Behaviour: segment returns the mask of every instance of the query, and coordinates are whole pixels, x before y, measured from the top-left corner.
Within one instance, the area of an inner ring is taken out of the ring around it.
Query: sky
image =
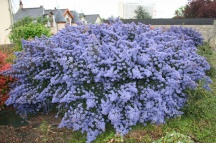
[[[107,18],[112,16],[116,17],[120,16],[118,14],[118,1],[120,0],[22,0],[24,9],[25,8],[35,7],[39,7],[41,5],[42,5],[47,9],[54,9],[55,7],[60,8],[67,8],[71,10],[75,10],[79,13],[83,13],[87,15],[90,14],[99,14],[101,18]],[[142,2],[142,3],[147,5],[151,4],[155,4],[156,12],[156,18],[172,18],[174,15],[175,10],[182,6],[186,5],[188,0],[150,0],[152,1],[146,0],[125,0],[123,1],[132,2]],[[19,0],[12,0],[12,4],[15,12],[18,10],[19,6]]]

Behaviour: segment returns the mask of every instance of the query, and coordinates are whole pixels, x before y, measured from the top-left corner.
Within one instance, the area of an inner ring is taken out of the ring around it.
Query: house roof
[[[46,15],[50,14],[51,11],[55,16],[57,12],[57,10],[60,10],[62,14],[63,15],[66,10],[67,9],[65,9],[48,9],[44,10],[44,15]]]
[[[43,6],[39,6],[41,7],[31,8],[24,8],[20,9],[15,13],[14,18],[14,22],[18,22],[17,21],[24,18],[25,17],[31,17],[35,18],[38,17],[43,16],[44,12],[44,10]]]
[[[51,11],[55,16],[55,21],[58,22],[66,22],[66,21],[63,15],[67,13],[65,12],[69,12],[69,15],[73,18],[72,21],[73,22],[78,22],[80,21],[78,13],[75,11],[70,11],[67,9],[49,9],[45,10],[43,7],[44,6],[39,6],[41,7],[31,8],[25,8],[19,9],[15,15],[14,16],[14,22],[17,22],[19,20],[29,16],[29,17],[38,18],[36,17],[41,17],[41,16],[50,14]]]
[[[68,11],[69,12],[71,13],[73,18],[72,21],[73,22],[80,22],[79,15],[76,11]],[[47,15],[51,12],[55,15],[56,15],[57,9],[52,10],[54,9],[48,9],[50,10],[45,10],[44,14]],[[66,11],[68,10],[67,9],[60,9],[63,15],[65,12]]]
[[[79,13],[79,18],[83,18],[85,16],[84,13]]]
[[[74,17],[75,18],[71,21],[74,22],[80,22],[79,15],[76,11],[70,11]]]
[[[88,23],[90,23],[94,24],[99,16],[99,18],[100,18],[99,14],[94,14],[90,15],[85,15],[85,18]]]
[[[66,22],[66,21],[61,10],[59,9],[57,9],[55,15],[55,20],[57,23],[60,22]]]

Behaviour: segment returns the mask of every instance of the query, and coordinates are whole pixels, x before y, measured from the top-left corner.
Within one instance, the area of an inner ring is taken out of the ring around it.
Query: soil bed
[[[66,143],[70,141],[71,139],[71,134],[73,131],[65,128],[59,129],[57,125],[61,122],[61,118],[55,118],[55,113],[49,113],[48,115],[42,114],[41,113],[33,116],[29,117],[27,121],[25,121],[16,114],[14,110],[9,109],[5,109],[5,110],[0,111],[0,143],[43,143],[41,142],[51,143],[55,142],[62,143]]]

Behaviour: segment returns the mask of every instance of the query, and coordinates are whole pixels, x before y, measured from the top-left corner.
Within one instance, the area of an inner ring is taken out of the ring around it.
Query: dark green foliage
[[[152,18],[150,14],[141,6],[138,6],[136,10],[134,11],[136,15],[135,18],[138,19],[147,19]]]
[[[210,70],[207,71],[206,74],[207,75],[211,77],[212,78],[214,78],[216,75],[216,67],[215,67],[213,62],[215,62],[215,61],[211,59],[214,57],[214,53],[213,48],[212,49],[208,43],[204,43],[204,44],[198,47],[198,51],[197,51],[199,55],[204,56],[210,65],[211,66]]]
[[[45,25],[48,21],[48,19],[43,17],[34,18],[30,17],[24,17],[24,18],[20,20],[15,23],[14,22],[14,26],[13,24],[11,28],[13,29],[21,26],[25,26],[33,22],[35,22]]]
[[[198,119],[200,119],[206,116],[205,113],[205,108],[202,107],[201,104],[203,100],[208,98],[211,94],[211,92],[204,89],[203,87],[203,83],[201,82],[200,81],[199,85],[196,90],[187,90],[186,93],[188,94],[189,98],[187,102],[187,107],[186,105],[183,109],[184,115],[188,117],[192,117]]]
[[[184,7],[184,9],[181,9],[181,8],[175,12],[175,17],[173,18],[215,18],[216,16],[216,1],[214,0],[188,0],[188,2]]]

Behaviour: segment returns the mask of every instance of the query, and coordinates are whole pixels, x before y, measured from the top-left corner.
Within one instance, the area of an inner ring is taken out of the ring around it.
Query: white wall
[[[95,23],[98,24],[102,23],[101,22],[101,19],[99,17],[97,18]]]
[[[1,18],[0,27],[0,44],[9,44],[10,42],[9,37],[8,39],[8,35],[10,31],[11,30],[5,30],[8,29],[11,25],[13,20],[12,17],[12,13],[10,11],[10,7],[9,0],[0,0],[0,20]]]

